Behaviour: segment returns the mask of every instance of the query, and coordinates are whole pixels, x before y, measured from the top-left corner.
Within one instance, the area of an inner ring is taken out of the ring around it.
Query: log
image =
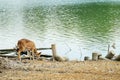
[[[105,58],[110,59],[112,59],[114,57],[115,53],[112,49],[110,52],[109,50],[109,52],[105,57]]]
[[[55,61],[55,57],[57,56],[56,52],[56,48],[55,44],[52,44],[51,47],[52,49],[53,61]]]
[[[12,48],[14,49],[0,49],[1,53],[3,51],[15,51],[17,49]]]
[[[47,58],[52,57],[52,55],[42,54],[41,53],[40,57],[46,57]]]
[[[37,48],[37,50],[48,50],[53,48]]]
[[[47,57],[45,58],[52,57],[57,56],[56,55],[56,48],[55,44],[52,44],[50,48],[37,48],[37,50],[52,50],[52,52],[53,56],[52,55],[42,54],[41,53],[41,57]],[[16,52],[16,49],[14,48],[12,49],[0,49],[0,56],[5,57],[11,57],[9,58],[13,57],[17,57],[16,56],[12,55],[9,55],[11,51],[12,52]],[[7,54],[8,54],[8,55],[7,56]]]
[[[0,54],[1,58],[2,57],[14,58],[17,56],[16,53],[8,53],[10,54],[6,53],[8,54]]]
[[[12,48],[14,49],[0,49],[0,52],[4,52],[4,51],[6,52],[9,51],[7,52],[11,51],[9,52],[16,51],[16,49]],[[53,48],[37,48],[37,50],[46,50],[51,49]]]
[[[92,53],[92,60],[96,60],[94,61],[98,60],[98,54],[96,53]]]
[[[0,51],[0,54],[9,54],[11,52],[5,51]]]
[[[93,52],[92,55],[92,60],[97,61],[101,55],[101,54],[97,52]]]
[[[98,59],[100,60],[102,58],[102,54],[98,53]]]
[[[116,56],[117,57],[113,60],[117,61],[120,61],[120,55]]]
[[[14,55],[4,54],[0,54],[1,57],[5,57],[12,58],[16,58],[17,56],[18,55]],[[44,57],[48,58],[52,57],[52,55],[42,54],[41,53],[40,57]],[[27,57],[29,56],[24,56]]]
[[[57,55],[57,56],[54,57],[55,61],[64,62],[65,61],[69,61],[69,59],[65,57],[62,57]],[[53,62],[53,57],[51,59]]]
[[[90,57],[86,56],[84,58],[85,61],[90,60]]]
[[[101,56],[99,56],[99,60],[110,60]]]
[[[16,49],[14,48],[12,49],[0,49],[0,55],[3,54],[8,54],[12,52],[16,52]],[[48,50],[53,48],[37,48],[37,50]]]

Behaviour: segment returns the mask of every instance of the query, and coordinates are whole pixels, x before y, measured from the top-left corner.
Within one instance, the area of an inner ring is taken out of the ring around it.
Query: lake
[[[110,2],[99,2],[73,3],[74,2],[63,4],[58,4],[54,5],[51,3],[50,5],[40,4],[39,5],[40,1],[35,0],[36,2],[33,2],[27,3],[28,0],[25,1],[27,2],[23,2],[19,0],[15,3],[7,1],[9,2],[2,1],[1,0],[2,4],[0,2],[0,49],[11,48],[15,47],[16,44],[18,40],[22,38],[26,38],[34,41],[36,45],[36,47],[50,47],[52,43],[53,44],[56,44],[58,56],[59,55],[66,57],[67,57],[71,60],[83,60],[84,56],[91,56],[94,51],[100,52],[104,57],[107,53],[108,49],[108,44],[116,43],[116,48],[115,50],[116,54],[120,53],[120,24],[120,6],[119,2],[114,2],[116,3]],[[42,51],[42,52],[47,54],[51,54],[51,51]],[[37,1],[39,2],[38,4]]]

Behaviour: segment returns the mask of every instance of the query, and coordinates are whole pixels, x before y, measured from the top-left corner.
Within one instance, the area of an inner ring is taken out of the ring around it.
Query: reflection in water
[[[120,32],[119,34],[120,27],[119,29],[120,23],[120,6],[119,4],[99,3],[90,3],[88,4],[65,5],[43,6],[25,6],[25,4],[20,4],[19,3],[18,8],[14,8],[15,4],[13,7],[7,8],[2,8],[3,10],[0,14],[0,44],[0,48],[9,48],[13,47],[20,38],[26,38],[34,40],[38,48],[39,47],[47,47],[51,45],[49,44],[56,43],[57,45],[57,50],[59,54],[60,55],[69,57],[71,59],[76,59],[76,57],[79,61],[81,55],[80,54],[82,50],[83,56],[91,56],[92,51],[100,51],[104,56],[107,52],[107,46],[109,43],[116,42],[118,48],[120,47],[119,44],[119,38]],[[120,50],[118,49],[117,50],[117,54]],[[73,50],[70,52],[70,48]],[[3,41],[5,42],[7,43],[3,43]]]

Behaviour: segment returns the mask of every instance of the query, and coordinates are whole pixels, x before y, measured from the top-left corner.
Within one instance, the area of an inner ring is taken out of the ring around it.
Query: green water
[[[80,53],[82,53],[82,58],[85,56],[91,56],[92,51],[97,51],[102,53],[104,57],[107,52],[107,48],[108,44],[113,44],[111,43],[115,42],[117,47],[116,51],[118,55],[120,51],[119,49],[120,41],[119,34],[120,36],[120,5],[115,3],[107,3],[100,2],[102,3],[93,3],[79,4],[61,5],[41,6],[40,5],[34,6],[23,6],[18,9],[10,8],[4,10],[0,12],[0,39],[1,37],[0,44],[0,48],[14,47],[14,46],[19,39],[23,38],[27,38],[35,41],[37,47],[46,47],[51,46],[49,45],[53,43],[57,44],[57,50],[59,55],[65,56],[71,59],[80,59],[81,55]],[[7,43],[3,43],[4,40]]]

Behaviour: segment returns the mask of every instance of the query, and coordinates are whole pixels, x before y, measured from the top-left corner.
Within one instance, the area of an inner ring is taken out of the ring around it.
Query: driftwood
[[[17,57],[16,53],[12,54],[11,53],[9,54],[0,54],[0,57],[5,57],[12,58],[16,58]],[[52,55],[42,54],[41,53],[40,57],[44,57],[48,58],[52,57]],[[22,55],[22,58],[31,58],[27,55]]]
[[[53,44],[52,43],[51,48],[37,48],[37,50],[48,50],[48,49],[52,50],[52,55],[43,54],[42,53],[40,57],[44,57],[48,58],[53,57],[51,59],[54,61],[64,61],[68,60],[68,59],[57,55],[56,46],[57,45]],[[16,58],[17,57],[16,53],[15,55],[6,55],[10,53],[8,52],[16,52],[16,49],[1,49],[0,52],[1,53],[3,54],[0,54],[0,56],[5,57],[9,57],[13,58],[11,57]],[[25,58],[30,58],[30,56],[28,55],[23,55],[20,57]]]
[[[15,58],[17,57],[16,53],[16,49],[14,48],[12,49],[0,49],[0,56],[2,57]],[[52,44],[50,48],[37,48],[37,50],[47,50],[51,49],[54,55],[55,53],[56,55],[56,49],[54,44]],[[41,57],[47,57],[45,58],[49,57],[52,57],[52,55],[42,54],[41,53]],[[26,57],[26,55],[22,55],[22,57],[27,58],[31,58],[27,55]],[[11,52],[14,52],[14,54],[11,54]]]
[[[69,59],[65,57],[62,57],[57,55],[54,57],[55,61],[64,62],[65,61],[69,61]],[[53,57],[51,59],[53,62]]]
[[[12,52],[16,52],[16,49],[14,48],[10,48],[12,49],[0,49],[0,55],[3,54],[8,54]],[[50,48],[37,48],[37,50],[46,50],[55,49],[53,50],[54,54],[56,53],[55,48],[55,44],[52,44]],[[42,56],[43,56],[43,55],[42,54]]]
[[[16,51],[16,49],[14,48],[12,49],[0,49],[0,52],[9,52]],[[51,49],[53,48],[37,48],[37,50],[46,50]]]
[[[110,59],[112,59],[114,57],[115,53],[112,49],[111,51],[109,51],[107,55],[106,54],[105,58]]]
[[[120,61],[120,55],[116,56],[114,60],[116,61]]]
[[[92,55],[92,60],[96,61],[97,60],[98,60],[101,55],[101,54],[97,52],[93,52]]]
[[[99,56],[99,60],[110,60],[101,56]]]
[[[52,50],[53,60],[54,62],[55,60],[56,55],[57,57],[56,48],[55,44],[52,44],[51,46]]]
[[[98,53],[92,53],[92,60],[98,60]]]
[[[52,59],[54,61],[68,61],[68,59],[64,57],[59,56],[57,55],[56,46],[57,45],[53,44],[51,46],[52,52],[52,56],[53,54]]]
[[[14,57],[13,58],[17,56],[16,53],[17,52],[12,52],[8,53],[0,54],[1,57],[12,57],[10,58]]]
[[[84,58],[85,61],[90,60],[90,57],[86,56]]]

